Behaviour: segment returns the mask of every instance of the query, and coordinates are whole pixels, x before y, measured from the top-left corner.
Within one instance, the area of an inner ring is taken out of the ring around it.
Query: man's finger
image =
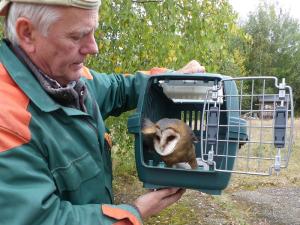
[[[162,202],[162,206],[163,208],[167,207],[172,204],[176,202],[181,198],[185,191],[185,189],[179,189],[178,191],[171,195],[169,195],[164,198],[163,198]]]
[[[169,196],[174,194],[180,190],[180,188],[163,188],[165,189],[161,189],[156,192],[160,194],[162,198],[165,197]]]

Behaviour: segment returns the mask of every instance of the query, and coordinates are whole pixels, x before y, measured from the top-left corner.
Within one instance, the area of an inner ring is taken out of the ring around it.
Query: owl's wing
[[[143,134],[149,136],[147,135],[151,136],[155,134],[157,130],[157,128],[155,124],[153,122],[146,118],[144,118],[143,121],[142,128],[142,132]]]
[[[193,131],[190,126],[189,127],[186,123],[182,123],[182,126],[186,127],[185,128],[186,134],[190,136],[192,141],[194,142],[198,142],[199,140],[196,136],[194,132]]]

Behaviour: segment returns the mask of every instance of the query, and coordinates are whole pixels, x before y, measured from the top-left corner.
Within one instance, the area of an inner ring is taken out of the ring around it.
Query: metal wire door
[[[234,78],[224,79],[218,82],[211,88],[207,92],[207,97],[204,103],[201,126],[201,153],[202,160],[211,166],[217,171],[262,175],[270,175],[275,171],[277,174],[283,168],[287,167],[292,149],[294,129],[294,110],[292,91],[291,87],[285,84],[285,80],[279,83],[277,77],[244,77],[240,78]]]

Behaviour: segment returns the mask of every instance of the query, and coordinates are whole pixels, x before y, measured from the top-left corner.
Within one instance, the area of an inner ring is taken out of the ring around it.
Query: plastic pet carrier
[[[234,78],[218,74],[201,73],[193,75],[181,74],[167,74],[151,76],[139,99],[137,110],[128,120],[128,131],[135,135],[135,153],[138,176],[146,188],[179,187],[195,189],[212,194],[220,194],[228,185],[232,172],[239,173],[262,175],[269,175],[274,172],[279,173],[280,169],[287,167],[293,141],[294,124],[292,89],[283,82],[279,84],[276,77],[252,77]],[[196,155],[198,164],[198,169],[171,168],[165,165],[158,154],[144,144],[144,138],[141,131],[145,117],[155,122],[163,118],[175,118],[184,121],[192,130],[198,141],[195,144]]]

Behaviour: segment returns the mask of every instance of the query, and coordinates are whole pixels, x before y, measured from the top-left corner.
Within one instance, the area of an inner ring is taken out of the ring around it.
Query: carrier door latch
[[[279,92],[278,97],[280,102],[280,106],[276,106],[275,114],[274,119],[275,119],[274,124],[274,145],[277,149],[277,154],[275,157],[274,169],[277,174],[279,173],[281,166],[281,148],[284,148],[285,146],[286,131],[287,113],[285,104],[286,98],[286,93],[285,89],[286,87],[285,83],[285,79],[283,79],[282,83],[279,84]]]
[[[285,146],[285,142],[286,124],[286,107],[284,106],[277,106],[276,108],[275,115],[274,134],[274,144],[276,148],[284,148]]]
[[[208,114],[207,129],[207,143],[211,145],[215,145],[217,143],[218,127],[219,112],[219,108],[216,106],[211,106]]]

